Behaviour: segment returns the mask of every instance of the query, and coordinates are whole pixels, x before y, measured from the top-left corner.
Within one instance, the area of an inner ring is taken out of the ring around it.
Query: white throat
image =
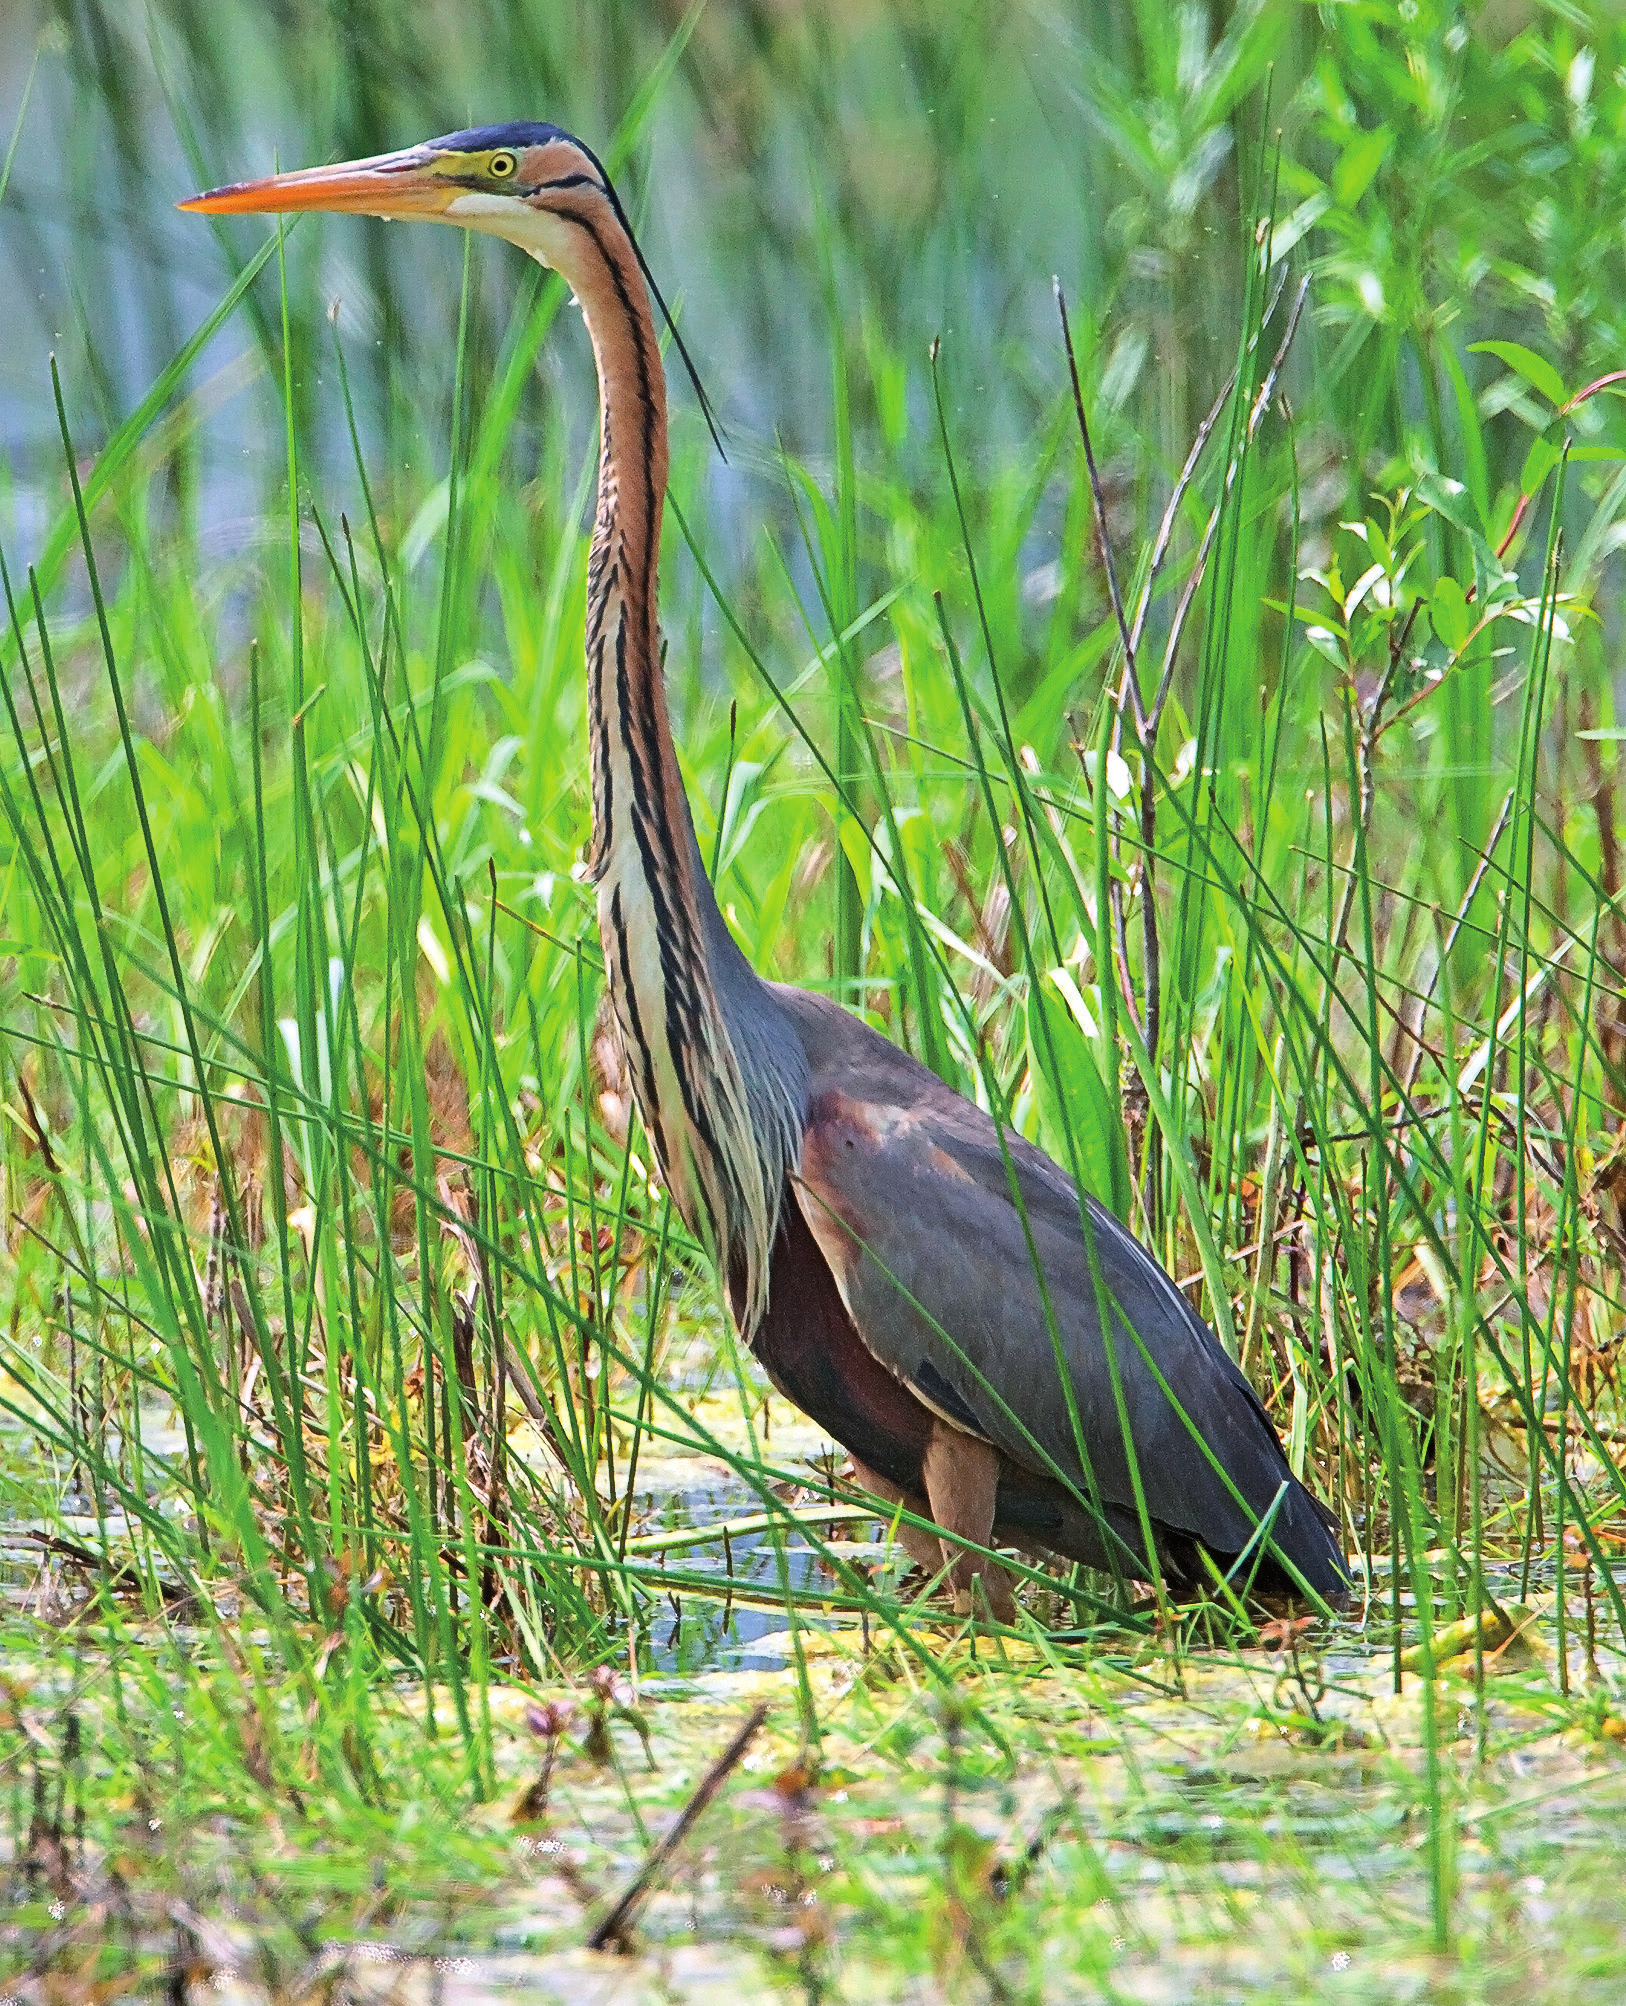
[[[549,210],[536,208],[514,197],[470,191],[455,198],[445,210],[446,218],[476,231],[507,240],[569,280],[576,231]]]

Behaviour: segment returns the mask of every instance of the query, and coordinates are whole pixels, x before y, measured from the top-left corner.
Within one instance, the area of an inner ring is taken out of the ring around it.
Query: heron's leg
[[[921,1517],[931,1516],[930,1509],[923,1499],[911,1495],[853,1457],[854,1477],[859,1486],[893,1505],[899,1505]],[[912,1561],[931,1575],[936,1575],[944,1564],[940,1543],[924,1530],[900,1521],[896,1530],[896,1537]]]
[[[984,1546],[991,1544],[1000,1466],[999,1454],[991,1445],[937,1420],[929,1437],[924,1458],[924,1476],[932,1518],[945,1531]],[[978,1554],[966,1552],[946,1537],[942,1542],[943,1557],[949,1563],[956,1615],[981,1614],[981,1598],[974,1591],[979,1575],[989,1614],[999,1622],[1015,1621],[1015,1604],[1005,1569]]]

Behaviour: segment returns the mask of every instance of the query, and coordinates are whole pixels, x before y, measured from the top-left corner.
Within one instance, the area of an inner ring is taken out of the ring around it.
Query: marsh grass
[[[863,1942],[890,1972],[1032,1997],[1040,1939],[1108,1994],[1121,1961],[1204,1936],[1179,1910],[1124,1926],[1115,1801],[1151,1858],[1174,1713],[1149,1733],[1138,1698],[1189,1706],[1195,1769],[1268,1741],[1290,1809],[1257,1884],[1293,1902],[1280,1985],[1328,1951],[1306,1891],[1323,1864],[1416,1825],[1360,1899],[1407,1889],[1381,1941],[1477,1997],[1494,1931],[1518,1927],[1491,1805],[1533,1746],[1555,1791],[1609,1777],[1620,1717],[1621,925],[1611,666],[1618,429],[1585,303],[1555,362],[1542,328],[1424,312],[1450,275],[1439,228],[1371,247],[1380,222],[1479,203],[1477,243],[1508,247],[1507,197],[1480,156],[1429,156],[1377,40],[1345,23],[1291,102],[1307,167],[1266,141],[1250,95],[1288,31],[1260,7],[1178,73],[1147,37],[1133,89],[1094,62],[1084,110],[1178,289],[1196,270],[1169,187],[1223,128],[1236,158],[1203,183],[1232,352],[1186,343],[1163,385],[1127,380],[1143,301],[1031,335],[1009,369],[1038,380],[1021,451],[965,398],[955,335],[925,360],[873,273],[862,323],[841,292],[870,242],[840,204],[819,211],[827,457],[737,439],[732,480],[763,499],[750,535],[680,414],[663,576],[684,773],[725,913],[758,969],[830,989],[1067,1167],[1151,1243],[1259,1387],[1299,1472],[1338,1512],[1359,1594],[1337,1629],[1261,1633],[1245,1564],[1189,1609],[1074,1570],[1030,1572],[1019,1633],[960,1636],[861,1532],[877,1523],[731,1340],[708,1269],[655,1183],[599,1009],[580,738],[580,641],[592,452],[579,425],[537,424],[535,367],[561,333],[562,288],[537,276],[494,323],[485,247],[464,244],[432,465],[392,378],[324,316],[300,231],[222,244],[233,278],[125,418],[49,373],[58,458],[26,467],[49,525],[6,546],[2,760],[8,1321],[0,1338],[0,1441],[17,1593],[35,1616],[9,1706],[12,1873],[31,1901],[112,1902],[107,1863],[192,1912],[233,1863],[211,1843],[269,1823],[236,1890],[268,1945],[316,1853],[346,1865],[288,1941],[380,1927],[490,1935],[464,1908],[519,1872],[504,1808],[522,1765],[511,1688],[658,1677],[680,1658],[683,1616],[773,1612],[785,1784],[766,1806],[780,1881],[809,1891],[799,1796],[838,1834],[835,1775],[873,1794],[944,1793],[930,1842],[900,1806],[901,1893],[850,1826],[826,1939],[707,1909],[807,1996],[865,1996]],[[1427,20],[1410,48],[1461,125],[1518,99],[1580,187],[1609,182],[1596,121],[1554,137],[1580,86],[1570,28],[1500,52]],[[249,379],[281,433],[281,475],[233,548],[200,529],[201,440],[216,398]],[[693,1694],[662,1700],[654,1782],[612,1752],[619,1869],[702,1766]],[[707,45],[694,15],[652,57],[609,158],[622,161]],[[1032,1860],[963,1812],[970,1747],[1005,1781]],[[721,1524],[663,1523],[660,1489],[687,1467],[727,1485]],[[1301,1755],[1364,1793],[1349,1821],[1290,1811]],[[1187,1889],[1214,1947],[1235,1924],[1233,1883],[1203,1870]],[[1322,1709],[1315,1668],[1332,1650],[1364,1711]],[[1064,1751],[1044,1707],[1087,1715],[1100,1750]],[[1538,1874],[1551,1829],[1533,1815],[1503,1851]],[[235,315],[248,359],[198,380]],[[598,1896],[568,1887],[547,1928],[576,1930]],[[1586,263],[1568,240],[1552,249],[1555,297]],[[1600,57],[1580,82],[1617,105],[1619,68]],[[93,340],[66,378],[112,382]],[[161,1956],[143,1908],[126,1961]],[[1356,314],[1374,272],[1392,317]]]

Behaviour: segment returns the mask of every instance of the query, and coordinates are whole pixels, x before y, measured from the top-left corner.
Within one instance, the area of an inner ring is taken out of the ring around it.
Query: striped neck
[[[639,1111],[679,1214],[713,1251],[737,1322],[749,1334],[766,1308],[769,1268],[786,1174],[799,1155],[806,1063],[771,998],[747,968],[725,927],[700,859],[669,724],[657,610],[659,538],[668,460],[664,372],[648,299],[630,239],[606,203],[581,226],[578,255],[567,273],[584,310],[599,373],[602,430],[598,501],[588,572],[586,642],[594,829],[590,855],[607,975]]]

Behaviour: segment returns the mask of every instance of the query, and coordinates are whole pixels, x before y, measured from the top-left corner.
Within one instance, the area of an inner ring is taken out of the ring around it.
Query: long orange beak
[[[461,183],[436,169],[436,157],[420,147],[401,152],[325,167],[302,170],[231,185],[193,197],[176,205],[180,210],[213,214],[280,213],[315,211],[351,213],[388,218],[438,218],[465,189]]]

